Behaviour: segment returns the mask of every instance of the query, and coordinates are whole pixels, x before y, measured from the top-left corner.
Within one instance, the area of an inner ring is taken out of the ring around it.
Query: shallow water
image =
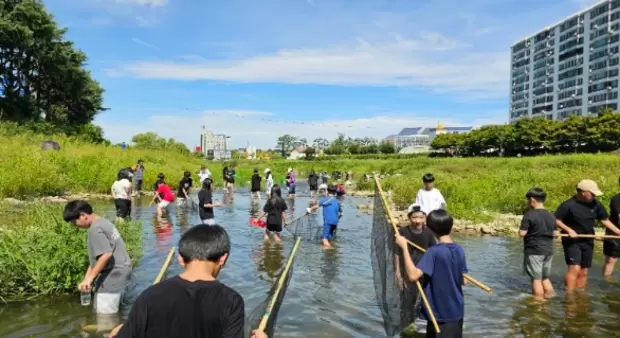
[[[522,246],[518,239],[470,236],[457,236],[456,240],[466,249],[469,268],[472,276],[494,289],[494,294],[488,294],[471,285],[465,288],[466,306],[465,337],[620,337],[620,284],[609,282],[600,277],[602,258],[599,248],[591,274],[587,294],[578,294],[569,300],[562,295],[561,284],[565,268],[559,247],[555,258],[552,279],[559,295],[545,304],[537,305],[527,296],[529,282],[522,272]],[[381,315],[376,302],[370,258],[370,246],[371,216],[357,210],[355,206],[361,202],[368,203],[368,199],[349,197],[344,199],[344,213],[338,233],[337,248],[332,251],[321,251],[318,244],[302,242],[294,266],[294,273],[278,317],[276,332],[278,337],[385,337]],[[233,245],[233,251],[220,279],[240,292],[245,299],[247,315],[264,300],[272,282],[285,262],[293,242],[292,236],[284,231],[282,247],[263,244],[261,230],[247,226],[250,215],[257,212],[258,206],[251,207],[247,192],[235,193],[233,202],[216,210],[216,220],[228,229]],[[82,335],[80,325],[97,323],[87,307],[81,307],[78,295],[51,298],[0,307],[0,337],[78,337]],[[154,223],[154,209],[148,207],[149,197],[134,203],[134,219],[144,221],[144,253],[139,265],[135,268],[134,279],[123,309],[125,314],[139,292],[150,285],[157,274],[171,246],[175,246],[183,231],[199,221],[197,213],[173,207],[169,223]],[[310,200],[303,193],[298,195],[289,211],[293,215],[302,215]],[[172,276],[181,270],[174,260],[167,275]],[[112,204],[103,214],[112,220],[114,209]],[[216,199],[223,200],[223,193],[215,194]],[[103,332],[90,335],[101,337]]]

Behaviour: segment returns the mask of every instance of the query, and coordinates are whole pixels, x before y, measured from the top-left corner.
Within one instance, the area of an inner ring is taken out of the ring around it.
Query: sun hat
[[[596,182],[592,180],[586,179],[579,181],[577,188],[578,190],[590,192],[596,196],[601,196],[604,194],[603,193],[599,188]]]
[[[270,170],[269,168],[268,168],[267,167],[264,171],[265,174],[271,171]]]
[[[292,168],[288,168],[288,171],[289,173],[292,172]]]
[[[412,203],[408,208],[408,216],[412,216],[410,215],[417,212],[423,212],[421,213],[425,214],[422,210],[420,205],[415,203]]]

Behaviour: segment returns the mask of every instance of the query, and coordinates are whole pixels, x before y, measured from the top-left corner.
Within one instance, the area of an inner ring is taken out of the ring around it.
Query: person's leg
[[[618,257],[620,257],[620,241],[612,240],[605,240],[603,246],[603,252],[605,256],[605,262],[603,268],[603,276],[608,279],[612,276],[613,271]]]
[[[277,244],[281,244],[281,242],[280,233],[278,232],[273,232],[274,242]]]
[[[269,242],[270,241],[270,237],[269,234],[270,234],[269,230],[266,229],[264,235],[264,240],[265,242]]]
[[[586,242],[580,243],[581,255],[581,260],[580,264],[581,268],[578,276],[576,282],[576,288],[582,289],[586,288],[589,269],[591,266],[593,258],[594,244],[595,243]]]
[[[544,256],[538,255],[524,255],[524,265],[525,271],[530,278],[532,287],[531,292],[535,299],[543,299],[544,291],[542,283],[543,262]]]
[[[549,255],[550,256],[544,256],[542,267],[542,285],[544,294],[544,298],[550,298],[554,296],[554,292],[552,284],[549,278],[551,271],[552,262],[553,256]]]
[[[441,332],[437,333],[433,324],[432,321],[428,321],[427,326],[426,333],[426,337],[439,338],[462,338],[463,336],[462,330],[463,324],[462,318],[460,321],[454,322],[438,322],[438,325]]]
[[[607,278],[611,277],[617,260],[617,257],[605,256],[605,263],[603,269],[603,275],[606,279]]]
[[[327,224],[324,224],[323,227],[323,234],[322,241],[323,247],[324,249],[331,248],[329,241],[331,238],[330,231],[331,233],[331,225]]]
[[[572,292],[575,288],[577,284],[577,279],[580,273],[581,267],[581,250],[577,244],[572,240],[566,240],[568,241],[563,241],[564,255],[566,265],[567,263],[568,269],[564,279],[565,281],[565,289],[566,293]]]
[[[94,311],[98,314],[106,315],[110,315],[117,314],[119,311],[120,304],[122,297],[122,292],[112,293],[96,292],[95,294],[93,308],[94,306]]]

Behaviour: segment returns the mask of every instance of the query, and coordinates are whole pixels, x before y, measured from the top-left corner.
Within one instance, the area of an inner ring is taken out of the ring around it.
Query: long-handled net
[[[293,273],[293,267],[296,253],[300,244],[301,238],[297,237],[294,245],[289,253],[286,265],[282,268],[276,281],[269,290],[268,297],[251,312],[246,321],[246,337],[250,337],[253,330],[257,330],[265,332],[269,338],[274,337],[278,312],[281,306]]]
[[[371,256],[375,289],[378,305],[382,314],[386,334],[390,337],[397,335],[415,321],[419,311],[420,295],[414,283],[404,282],[404,285],[399,283],[399,279],[397,275],[396,258],[400,251],[394,242],[394,230],[387,216],[387,209],[381,192],[377,184],[375,184],[373,223],[371,242]],[[404,270],[400,269],[402,275]]]

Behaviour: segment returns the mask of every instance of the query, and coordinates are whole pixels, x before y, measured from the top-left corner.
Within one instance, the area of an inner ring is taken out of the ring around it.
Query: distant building
[[[298,146],[296,147],[295,147],[287,159],[292,160],[300,159],[305,157],[305,152],[307,148],[306,146]]]
[[[201,148],[205,157],[207,158],[211,158],[215,160],[226,160],[231,158],[231,152],[229,149],[229,142],[230,136],[222,134],[216,134],[208,130],[205,130],[203,126],[203,132],[201,135]]]
[[[419,147],[424,148],[429,146],[434,138],[438,135],[452,133],[469,133],[474,127],[444,127],[441,123],[435,128],[416,127],[410,128],[403,128],[399,134],[395,135],[391,135],[385,138],[384,141],[393,143],[395,147],[399,148],[414,147],[408,149],[409,152],[413,152],[413,148]]]

